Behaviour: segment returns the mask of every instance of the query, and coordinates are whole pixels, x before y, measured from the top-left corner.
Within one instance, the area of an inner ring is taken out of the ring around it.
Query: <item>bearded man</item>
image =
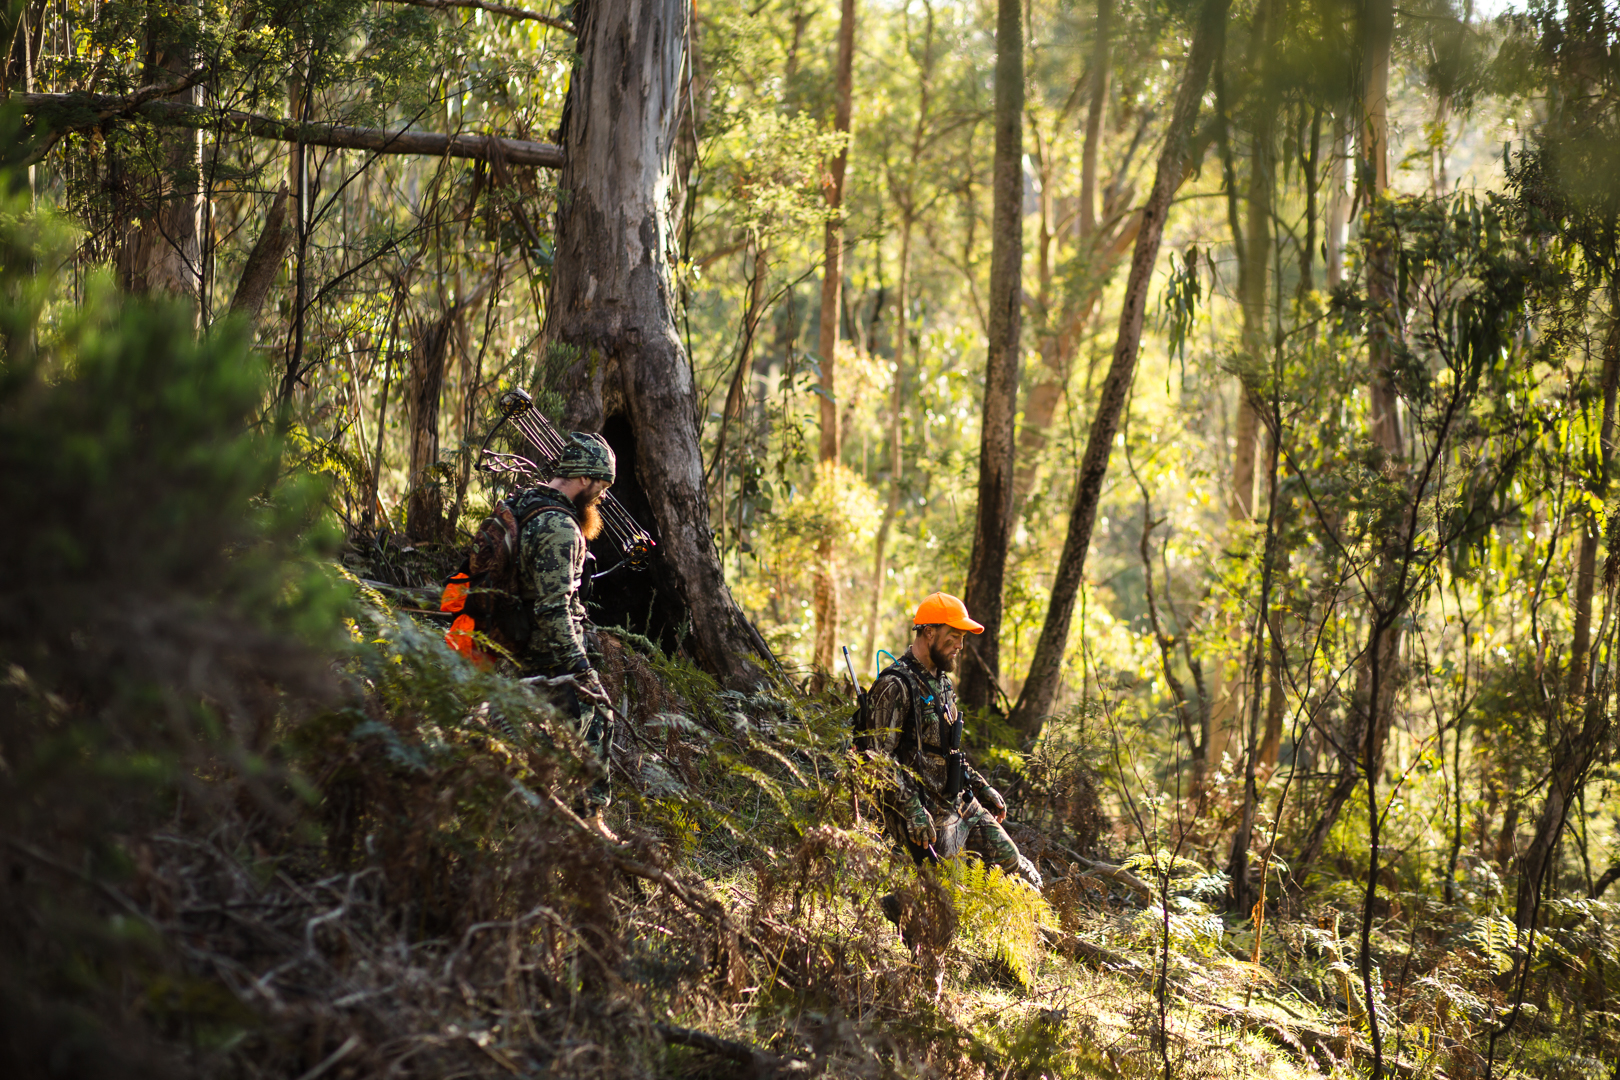
[[[950,676],[969,633],[983,633],[983,626],[969,617],[964,602],[939,591],[922,600],[913,618],[914,642],[899,659],[880,674],[868,697],[874,752],[895,763],[894,780],[885,803],[885,821],[891,836],[918,864],[925,858],[948,858],[968,849],[1010,875],[1039,888],[1042,880],[1034,864],[1022,855],[1001,824],[1006,818],[1005,800],[968,761],[960,747],[961,717]]]
[[[603,528],[597,505],[616,477],[616,457],[601,435],[575,431],[551,468],[553,479],[528,493],[520,518],[523,522],[520,545],[524,596],[532,602],[530,631],[524,666],[528,675],[572,678],[551,689],[552,702],[566,715],[577,719],[579,733],[600,759],[604,771],[586,797],[586,809],[598,812],[610,802],[608,778],[613,731],[611,712],[604,706],[607,698],[591,659],[595,637],[585,606],[590,580],[587,541],[596,537]]]

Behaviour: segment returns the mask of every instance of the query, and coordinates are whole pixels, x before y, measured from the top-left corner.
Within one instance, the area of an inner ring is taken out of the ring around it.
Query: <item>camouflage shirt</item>
[[[870,712],[874,749],[896,762],[896,785],[902,809],[919,800],[932,814],[950,808],[944,794],[947,784],[945,750],[949,744],[949,728],[960,716],[951,678],[942,671],[932,676],[908,653],[880,674],[870,694]],[[989,787],[985,778],[968,764],[964,770],[964,796],[975,795]],[[935,695],[940,709],[925,699]]]
[[[572,501],[548,488],[540,488],[535,496],[546,508],[528,519],[521,533],[522,584],[526,598],[532,600],[532,624],[528,650],[528,666],[538,673],[551,675],[583,671],[591,665],[586,651],[587,617],[580,591],[586,568],[587,545]]]

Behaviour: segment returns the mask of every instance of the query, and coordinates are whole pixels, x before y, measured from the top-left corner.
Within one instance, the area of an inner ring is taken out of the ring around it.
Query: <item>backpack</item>
[[[870,711],[871,693],[877,688],[876,680],[870,689],[863,689],[856,683],[857,707],[851,717],[851,724],[854,748],[864,753],[875,749],[874,736]],[[918,695],[917,688],[912,684],[912,674],[897,660],[877,676],[879,681],[893,669],[906,691],[909,703],[907,712],[914,712]],[[885,651],[881,655],[893,656]]]
[[[529,603],[523,598],[520,551],[522,528],[539,513],[549,510],[567,511],[543,496],[535,489],[526,489],[497,502],[491,515],[481,522],[460,568],[445,583],[439,610],[457,615],[445,637],[448,646],[481,666],[493,666],[499,655],[481,646],[474,636],[475,632],[509,654],[519,654],[526,647],[531,630]]]

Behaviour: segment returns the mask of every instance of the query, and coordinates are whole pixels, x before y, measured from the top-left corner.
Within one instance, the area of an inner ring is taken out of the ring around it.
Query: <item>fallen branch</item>
[[[1130,889],[1145,898],[1150,899],[1154,896],[1154,889],[1125,867],[1075,856],[1078,861],[1087,868],[1082,876],[1101,877]]]
[[[1126,955],[1069,934],[1060,935],[1049,931],[1042,931],[1047,944],[1074,959],[1086,962],[1099,970],[1110,970],[1115,972],[1148,978],[1152,978],[1152,972],[1144,965]]]
[[[478,0],[387,0],[387,2],[404,4],[436,10],[444,10],[460,8],[481,10],[513,18],[535,21],[570,34],[578,33],[573,24],[564,19],[520,8]]]
[[[442,590],[438,588],[397,586],[373,580],[360,578],[360,583],[364,586],[384,593],[395,594],[413,601],[435,606],[440,602]]]
[[[342,149],[492,161],[546,168],[560,168],[565,158],[561,148],[551,144],[487,135],[445,134],[405,130],[393,131],[331,123],[305,123],[233,110],[223,110],[164,100],[147,100],[86,94],[28,94],[11,94],[6,100],[29,115],[43,117],[55,131],[93,128],[115,117],[136,116],[159,125],[231,132],[285,142]]]
[[[809,1064],[800,1060],[780,1057],[746,1043],[722,1038],[697,1030],[655,1022],[654,1029],[666,1043],[698,1049],[732,1060],[749,1067],[753,1076],[768,1076],[809,1071]]]

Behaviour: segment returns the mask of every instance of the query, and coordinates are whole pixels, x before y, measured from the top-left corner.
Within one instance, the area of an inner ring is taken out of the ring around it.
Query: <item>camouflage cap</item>
[[[612,449],[601,435],[589,432],[571,432],[563,450],[554,463],[553,471],[556,478],[582,478],[602,480],[611,484],[616,479],[616,458]]]

